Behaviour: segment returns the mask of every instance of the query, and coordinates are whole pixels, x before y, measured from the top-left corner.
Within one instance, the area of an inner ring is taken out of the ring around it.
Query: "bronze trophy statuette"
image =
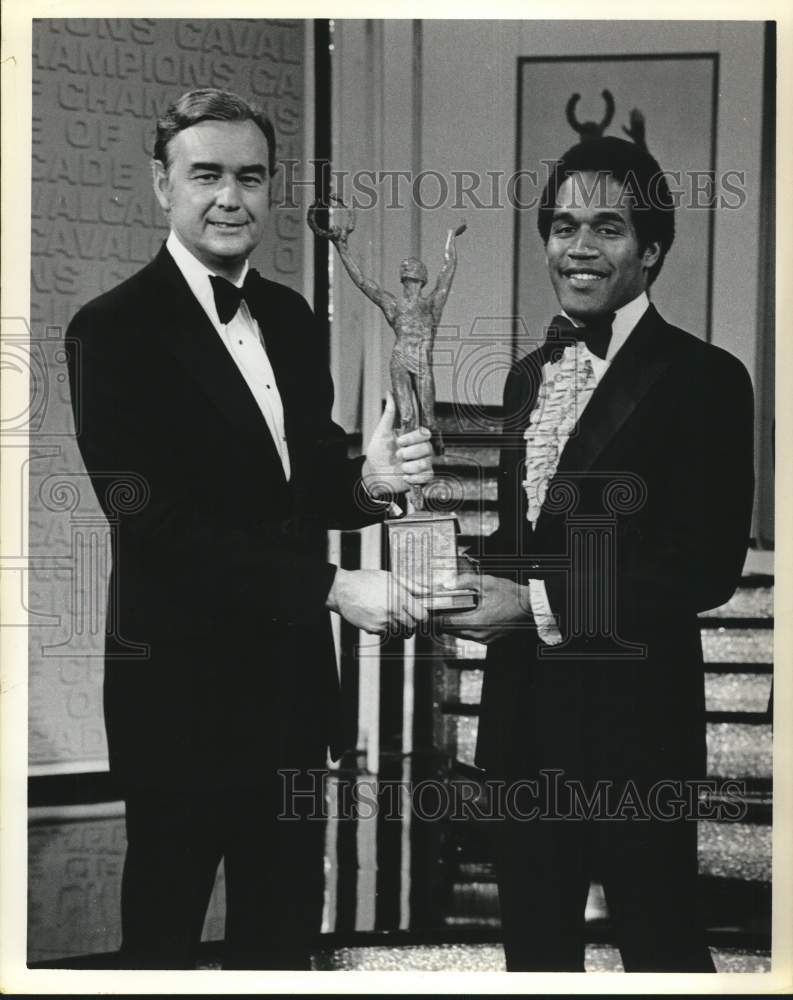
[[[398,417],[399,433],[406,433],[423,426],[430,430],[436,453],[443,453],[443,441],[435,420],[435,387],[432,369],[432,349],[437,328],[450,291],[457,263],[455,240],[467,229],[464,223],[448,231],[444,252],[444,262],[433,290],[426,296],[422,291],[428,280],[426,265],[418,258],[408,257],[400,265],[401,297],[392,294],[364,275],[349,249],[349,236],[355,228],[355,212],[332,194],[329,209],[316,202],[308,209],[308,224],[315,234],[332,242],[355,285],[381,309],[396,338],[390,361],[391,384]],[[444,589],[444,584],[453,584],[458,574],[457,538],[459,527],[457,514],[426,510],[424,488],[415,485],[409,489],[407,516],[387,520],[391,571],[399,578],[426,587],[430,595],[424,601],[429,611],[469,610],[476,607],[478,595],[473,589]],[[328,211],[328,228],[322,228],[317,221],[317,211]]]

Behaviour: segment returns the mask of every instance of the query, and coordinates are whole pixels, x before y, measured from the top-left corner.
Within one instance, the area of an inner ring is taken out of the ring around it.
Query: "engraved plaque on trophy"
[[[478,595],[474,590],[443,586],[453,584],[458,572],[457,536],[459,529],[457,514],[420,510],[411,512],[401,518],[387,520],[391,569],[396,577],[406,581],[415,581],[428,589],[429,595],[422,599],[430,612],[455,610],[460,611],[470,610],[476,607]]]
[[[333,242],[348,273],[358,288],[380,308],[396,337],[390,363],[392,390],[399,417],[399,433],[406,433],[423,426],[430,430],[436,454],[443,452],[442,438],[435,421],[435,388],[432,367],[432,351],[435,335],[453,279],[457,263],[455,239],[467,229],[465,223],[448,231],[444,252],[444,262],[433,290],[426,295],[422,292],[428,278],[426,266],[418,258],[408,257],[400,265],[401,296],[392,294],[364,275],[349,249],[349,236],[355,228],[355,212],[344,205],[339,197],[330,196],[331,207],[325,207],[329,220],[326,229],[318,223],[317,214],[323,207],[316,202],[308,210],[308,224],[314,233]],[[426,510],[424,488],[414,485],[408,492],[408,511],[406,516],[387,520],[391,571],[408,584],[412,581],[428,589],[429,595],[422,598],[429,611],[469,610],[476,607],[478,596],[475,590],[446,588],[456,580],[458,572],[457,540],[459,526],[456,514]]]

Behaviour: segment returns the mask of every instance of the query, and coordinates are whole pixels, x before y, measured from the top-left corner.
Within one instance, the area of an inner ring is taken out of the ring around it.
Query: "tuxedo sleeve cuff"
[[[544,581],[539,579],[529,578],[529,594],[532,613],[537,627],[539,637],[546,645],[559,645],[563,640],[550,605]]]
[[[396,502],[396,495],[388,497],[380,497],[376,496],[369,491],[366,486],[362,483],[363,489],[369,501],[381,507],[382,511],[392,518],[400,518],[405,512],[401,506]]]
[[[367,503],[371,503],[375,508],[391,517],[400,517],[405,513],[404,507],[400,505],[400,501],[404,494],[398,494],[391,491],[386,491],[384,495],[376,495],[369,490],[361,474],[360,481],[360,488]]]

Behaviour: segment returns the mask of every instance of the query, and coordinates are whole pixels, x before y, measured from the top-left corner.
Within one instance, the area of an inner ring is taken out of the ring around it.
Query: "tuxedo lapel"
[[[158,333],[157,342],[170,350],[191,377],[197,382],[208,397],[237,430],[265,439],[279,468],[280,460],[266,422],[243,377],[203,309],[193,294],[167,250],[163,247],[151,265],[156,291],[155,301],[158,311],[154,326]]]
[[[309,366],[301,350],[302,340],[298,336],[294,299],[278,293],[277,286],[257,274],[246,293],[246,301],[251,314],[259,326],[283,407],[284,429],[289,448],[291,480],[293,487],[307,469],[304,461],[308,445],[312,444],[311,431],[307,433],[316,403],[307,387],[306,370]],[[307,321],[311,316],[308,307],[303,303]],[[268,439],[273,442],[268,431]]]
[[[591,397],[564,448],[558,465],[557,474],[584,472],[590,469],[608,444],[633,413],[637,406],[670,364],[671,360],[665,348],[662,329],[663,322],[652,304],[615,357]]]
[[[268,282],[258,276],[248,300],[248,306],[261,331],[267,353],[274,375],[283,406],[286,437],[290,444],[290,456],[294,468],[295,451],[300,437],[297,424],[300,415],[308,404],[305,398],[305,387],[302,383],[299,353],[295,348],[295,341],[288,328],[286,319],[275,297],[268,294]]]

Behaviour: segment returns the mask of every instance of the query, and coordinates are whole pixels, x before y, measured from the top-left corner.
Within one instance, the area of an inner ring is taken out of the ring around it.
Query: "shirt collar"
[[[635,299],[616,310],[615,316],[612,327],[612,334],[605,361],[610,362],[618,351],[622,347],[637,324],[649,307],[649,299],[646,292],[642,291]],[[576,321],[563,312],[565,316],[577,325]]]
[[[180,240],[174,230],[171,230],[166,242],[166,247],[194,295],[215,324],[219,324],[212,286],[209,280],[209,276],[214,276],[215,272],[209,269],[188,250]],[[238,287],[242,287],[249,265],[246,259],[240,277],[233,283]]]

